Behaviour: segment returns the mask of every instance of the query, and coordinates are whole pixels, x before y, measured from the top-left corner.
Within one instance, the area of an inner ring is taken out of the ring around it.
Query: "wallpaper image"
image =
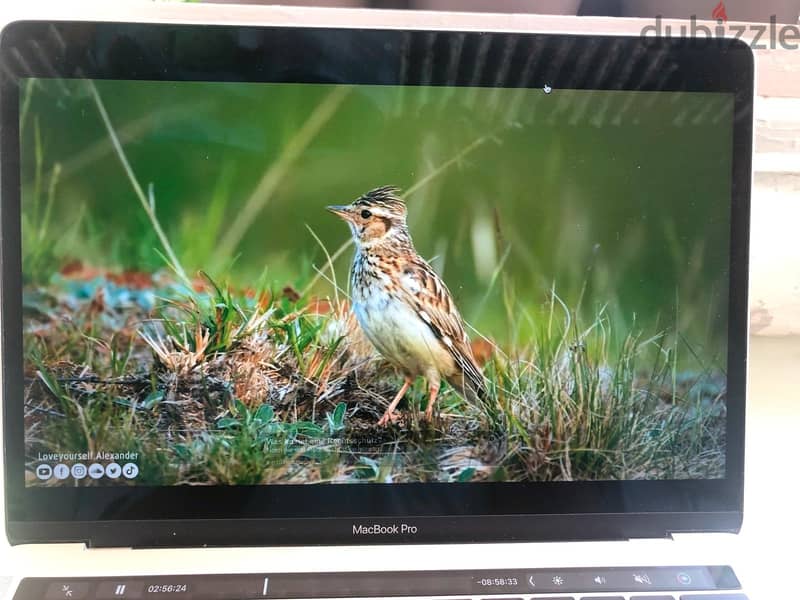
[[[459,482],[720,478],[725,470],[726,371],[732,99],[726,95],[697,93],[280,84],[29,79],[20,96],[25,441],[28,485],[49,486]]]

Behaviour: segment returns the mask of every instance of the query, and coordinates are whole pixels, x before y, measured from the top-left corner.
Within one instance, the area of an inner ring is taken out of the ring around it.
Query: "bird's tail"
[[[455,388],[464,399],[471,405],[479,409],[485,416],[491,428],[502,427],[504,420],[503,412],[496,400],[492,398],[487,386],[487,381],[480,368],[474,361],[470,361],[459,373],[447,378],[448,383]]]
[[[463,370],[457,374],[447,378],[448,382],[468,403],[482,407],[488,398],[488,392],[485,379],[477,365],[472,365],[473,368]]]

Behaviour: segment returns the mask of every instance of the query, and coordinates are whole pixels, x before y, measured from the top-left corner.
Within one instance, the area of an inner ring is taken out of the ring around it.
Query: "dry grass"
[[[401,406],[405,419],[387,430],[375,424],[400,384],[399,377],[372,351],[343,300],[300,299],[294,291],[237,293],[205,280],[196,292],[172,283],[153,292],[159,298],[149,311],[129,301],[114,305],[107,299],[120,295],[112,280],[93,279],[94,295],[76,304],[71,280],[66,278],[47,291],[39,289],[39,311],[29,319],[25,335],[27,448],[32,463],[39,451],[122,451],[136,446],[146,462],[141,483],[248,483],[334,481],[443,481],[604,479],[718,477],[724,473],[725,389],[720,373],[676,373],[675,350],[663,335],[643,341],[627,333],[618,355],[611,355],[611,326],[602,314],[591,326],[581,330],[553,293],[551,321],[543,325],[541,337],[511,351],[496,348],[484,367],[491,392],[485,406],[470,406],[451,389],[444,389],[433,426],[419,421],[419,408],[426,398],[420,381]],[[486,352],[486,341],[475,344]]]

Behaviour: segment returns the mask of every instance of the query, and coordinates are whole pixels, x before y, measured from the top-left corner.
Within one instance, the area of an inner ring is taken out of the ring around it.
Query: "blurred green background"
[[[723,94],[553,90],[500,90],[472,88],[128,81],[96,81],[96,88],[138,180],[153,189],[157,217],[188,274],[202,269],[231,286],[250,287],[263,276],[270,285],[304,287],[326,260],[309,227],[332,254],[350,235],[346,226],[323,208],[327,204],[348,202],[371,188],[390,183],[408,191],[410,230],[418,250],[442,273],[466,319],[482,333],[506,345],[535,334],[552,286],[567,305],[591,322],[602,308],[621,338],[632,329],[678,332],[706,364],[725,365],[732,100]],[[88,83],[79,80],[27,80],[21,100],[21,139],[24,245],[47,244],[49,261],[22,261],[27,285],[42,285],[69,260],[113,270],[163,270],[158,239],[113,148]],[[338,282],[345,288],[352,248],[337,261]],[[312,292],[329,295],[332,285],[321,277]]]

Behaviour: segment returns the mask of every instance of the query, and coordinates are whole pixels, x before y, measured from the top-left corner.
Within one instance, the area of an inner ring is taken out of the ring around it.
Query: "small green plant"
[[[338,455],[328,442],[327,437],[334,430],[339,433],[344,427],[345,404],[338,405],[332,414],[327,415],[328,431],[310,421],[282,422],[278,420],[272,407],[265,405],[252,409],[236,399],[231,408],[230,415],[219,419],[215,424],[219,433],[211,432],[199,436],[186,443],[179,444],[174,448],[179,465],[184,465],[185,476],[191,480],[195,477],[220,483],[235,484],[255,484],[268,482],[307,469],[314,469],[331,472],[338,463]]]
[[[341,401],[332,412],[326,414],[326,420],[328,431],[331,435],[337,434],[345,429],[345,417],[347,405]]]

